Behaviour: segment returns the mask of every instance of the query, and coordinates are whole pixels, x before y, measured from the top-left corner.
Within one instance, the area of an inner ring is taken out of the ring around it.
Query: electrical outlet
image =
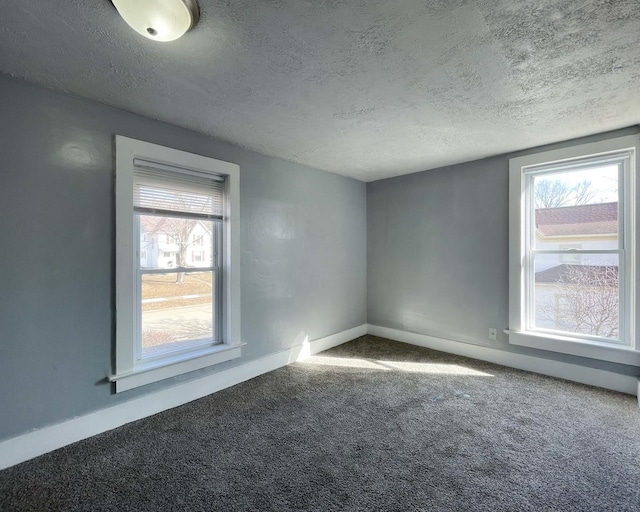
[[[497,329],[495,328],[489,328],[489,334],[488,338],[492,341],[497,341]]]

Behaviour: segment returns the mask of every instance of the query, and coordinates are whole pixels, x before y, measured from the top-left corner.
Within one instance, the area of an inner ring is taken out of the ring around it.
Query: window
[[[638,136],[630,136],[510,159],[510,285],[509,342],[514,344],[622,363],[640,365],[640,348],[635,341],[635,331],[638,319],[636,300],[636,260],[637,192],[636,167]]]
[[[110,377],[119,392],[239,357],[241,353],[239,307],[239,227],[236,221],[239,209],[239,170],[236,165],[118,136],[116,142],[116,302],[117,309],[116,344],[116,373]],[[213,255],[207,264],[192,265],[188,256],[196,229],[208,231],[206,251]],[[145,241],[149,237],[160,240],[159,249],[151,250]],[[163,240],[172,247],[163,247]]]

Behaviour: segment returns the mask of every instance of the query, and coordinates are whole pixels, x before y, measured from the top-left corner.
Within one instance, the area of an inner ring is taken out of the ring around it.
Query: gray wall
[[[0,75],[0,231],[3,235],[0,274],[0,440],[102,408],[290,347],[306,334],[312,340],[362,324],[369,323],[636,375],[636,368],[510,346],[501,331],[497,345],[486,340],[488,327],[506,328],[508,311],[508,166],[508,155],[367,184],[264,156],[189,131],[64,94],[57,93]],[[241,166],[242,336],[247,343],[241,359],[117,395],[105,378],[112,370],[114,327],[114,235],[112,138],[115,133],[237,163]],[[617,134],[638,133],[635,128]]]
[[[256,154],[176,127],[0,76],[0,226],[2,253],[0,269],[0,440],[127,400],[158,389],[291,347],[303,332],[312,340],[366,323],[365,287],[366,283],[366,186],[361,182]],[[241,167],[242,337],[247,342],[242,359],[121,394],[115,395],[104,377],[112,371],[114,339],[114,222],[112,137],[115,133],[236,163]]]
[[[509,158],[533,152],[532,150],[369,183],[367,187],[367,287],[368,323],[395,329],[433,336],[597,368],[601,368],[628,375],[638,375],[638,368],[509,345],[507,336],[501,331],[508,327],[508,174]],[[617,132],[545,147],[549,149],[639,132],[636,127]],[[499,328],[498,343],[488,341],[489,327]]]

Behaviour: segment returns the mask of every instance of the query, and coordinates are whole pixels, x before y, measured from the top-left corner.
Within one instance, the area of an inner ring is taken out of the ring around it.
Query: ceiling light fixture
[[[166,42],[176,40],[196,25],[199,18],[199,8],[196,0],[111,0],[113,4],[127,24],[141,35],[153,40]]]

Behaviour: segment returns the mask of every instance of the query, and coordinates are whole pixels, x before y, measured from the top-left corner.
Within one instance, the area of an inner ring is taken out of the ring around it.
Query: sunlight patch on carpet
[[[394,361],[357,358],[350,358],[323,356],[313,356],[302,361],[303,364],[326,366],[358,368],[385,371],[400,371],[416,373],[423,373],[449,375],[463,375],[493,377],[493,375],[470,368],[453,364],[424,363],[412,362]]]

